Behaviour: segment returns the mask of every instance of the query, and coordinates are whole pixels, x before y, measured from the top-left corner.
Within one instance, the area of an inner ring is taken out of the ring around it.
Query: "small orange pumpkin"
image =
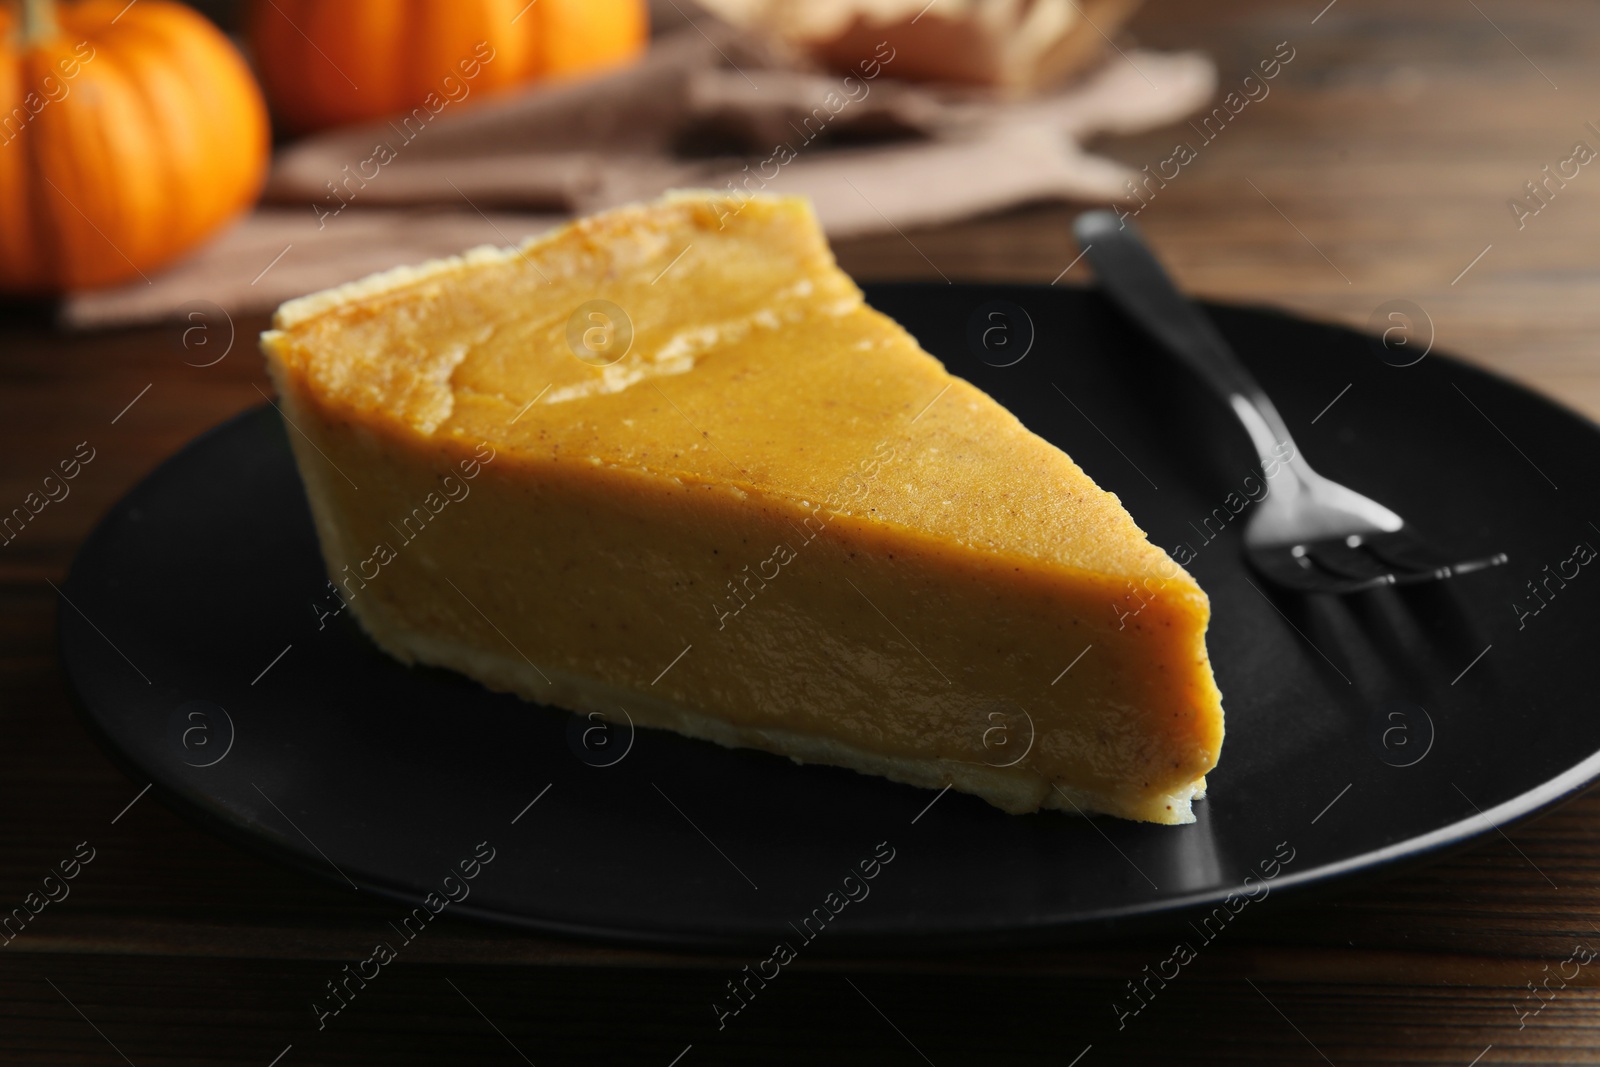
[[[242,56],[205,17],[172,0],[95,0],[59,5],[53,0],[25,0],[18,6],[0,6],[0,291],[19,293],[55,292],[110,284],[147,274],[191,249],[252,204],[264,179],[270,144],[265,102]]]
[[[290,132],[304,132],[397,114],[436,100],[457,101],[538,79],[595,70],[625,62],[641,51],[647,37],[647,10],[642,0],[256,0],[250,18],[250,41],[278,126]]]

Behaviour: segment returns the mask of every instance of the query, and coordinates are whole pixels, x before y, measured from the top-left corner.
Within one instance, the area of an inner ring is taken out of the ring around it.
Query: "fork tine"
[[[1462,562],[1452,565],[1452,575],[1460,575],[1504,564],[1509,561],[1509,555],[1503,551],[1492,555]]]
[[[1464,560],[1447,555],[1425,542],[1408,527],[1398,531],[1370,536],[1365,539],[1364,546],[1376,556],[1397,568],[1395,581],[1404,584],[1442,579],[1503,564],[1509,559],[1503,552],[1487,556]]]
[[[1295,546],[1287,545],[1247,548],[1248,559],[1259,574],[1281,587],[1308,593],[1347,594],[1395,585],[1421,584],[1506,563],[1505,552],[1455,563],[1405,530],[1390,534],[1372,535],[1353,546],[1345,539],[1326,539]]]
[[[1343,540],[1326,539],[1308,543],[1304,547],[1305,554],[1313,563],[1342,577],[1381,585],[1393,583],[1395,567],[1386,560],[1363,549],[1360,540],[1356,540],[1355,546]]]
[[[1446,576],[1452,568],[1452,559],[1417,536],[1413,530],[1404,527],[1395,532],[1367,535],[1363,540],[1364,547],[1391,566],[1407,571],[1445,572],[1441,577]]]
[[[1254,568],[1264,577],[1274,584],[1300,592],[1340,594],[1356,592],[1388,584],[1387,576],[1363,579],[1344,576],[1313,564],[1308,554],[1295,555],[1288,545],[1247,549],[1247,557]]]

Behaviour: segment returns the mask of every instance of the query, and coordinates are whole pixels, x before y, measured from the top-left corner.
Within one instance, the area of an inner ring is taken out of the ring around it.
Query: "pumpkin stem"
[[[34,45],[57,36],[59,31],[54,0],[21,0],[20,38],[24,47]]]

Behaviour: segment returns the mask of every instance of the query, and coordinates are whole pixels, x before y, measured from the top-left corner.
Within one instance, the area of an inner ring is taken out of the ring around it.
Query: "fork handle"
[[[1090,211],[1077,216],[1073,231],[1109,297],[1138,325],[1195,371],[1216,393],[1226,400],[1250,437],[1264,467],[1286,463],[1297,469],[1302,461],[1288,429],[1274,405],[1203,312],[1182,295],[1143,240],[1134,222],[1107,211]]]

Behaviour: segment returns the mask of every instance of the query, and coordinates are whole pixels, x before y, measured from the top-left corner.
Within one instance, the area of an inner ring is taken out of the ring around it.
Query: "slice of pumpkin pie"
[[[897,324],[871,308],[837,265],[805,200],[682,193],[586,218],[513,249],[484,248],[414,268],[402,268],[284,304],[262,340],[332,581],[372,640],[399,660],[445,666],[540,704],[613,716],[707,740],[978,795],[1010,813],[1053,808],[1185,823],[1219,754],[1224,722],[1204,643],[1210,604],[1194,580],[1148,540],[1116,499],[984,393],[950,374]]]

